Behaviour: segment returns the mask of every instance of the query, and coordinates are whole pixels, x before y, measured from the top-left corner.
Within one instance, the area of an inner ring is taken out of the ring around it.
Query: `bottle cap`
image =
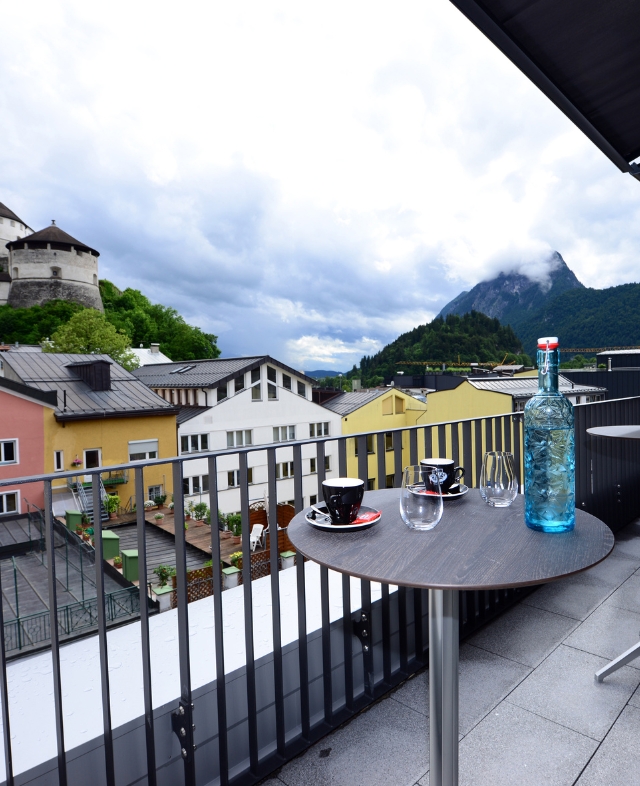
[[[544,338],[539,338],[537,344],[539,349],[546,350],[548,344],[549,349],[555,349],[559,346],[559,342],[558,337],[542,337]]]

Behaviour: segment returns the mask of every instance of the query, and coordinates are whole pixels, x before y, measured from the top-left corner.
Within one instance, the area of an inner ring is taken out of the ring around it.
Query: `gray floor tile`
[[[610,660],[618,656],[638,642],[640,627],[640,614],[606,604],[600,607],[566,639],[565,644],[591,653]],[[629,666],[640,670],[640,659],[636,659]]]
[[[459,761],[460,775],[459,786],[570,786],[578,776],[597,746],[595,741],[513,705],[504,702],[477,726],[461,743]]]
[[[623,554],[629,558],[634,559],[640,564],[640,521],[632,523],[616,534],[616,542],[614,554]]]
[[[473,645],[528,666],[536,667],[578,624],[575,620],[524,604],[519,604],[470,638],[469,643]]]
[[[606,659],[562,645],[508,696],[507,701],[597,740],[603,739],[640,682],[640,674],[637,670],[626,667],[619,670],[602,683],[595,683],[594,672],[606,664]]]
[[[459,731],[464,735],[501,701],[530,672],[530,668],[468,644],[464,644],[460,649],[459,692]],[[428,672],[424,672],[407,682],[393,694],[393,698],[427,717],[429,713],[429,693]]]
[[[640,786],[640,746],[638,742],[638,731],[640,727],[640,709],[633,707],[627,707],[622,713],[607,737],[601,745],[578,781],[576,786]]]
[[[522,602],[529,605],[579,620],[584,620],[598,606],[609,597],[612,591],[610,583],[603,580],[595,575],[585,572],[560,581],[545,585],[532,594],[526,597]]]
[[[630,705],[640,708],[640,687],[638,687],[635,692],[630,699],[629,702]]]
[[[638,567],[637,560],[628,558],[624,552],[618,551],[614,548],[613,554],[592,568],[580,575],[592,576],[598,578],[613,589],[617,588],[627,578],[635,572]]]
[[[409,786],[419,780],[428,768],[428,723],[425,717],[396,701],[384,700],[358,716],[351,722],[326,737],[299,757],[286,764],[277,776],[288,786],[390,786]]]
[[[607,604],[632,611],[640,613],[640,575],[633,574],[608,598]]]

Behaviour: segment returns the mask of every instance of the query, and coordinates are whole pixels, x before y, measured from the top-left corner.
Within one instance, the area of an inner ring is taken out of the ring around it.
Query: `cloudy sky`
[[[502,270],[531,269],[539,278],[549,251],[556,248],[584,285],[602,287],[638,280],[636,257],[640,232],[640,183],[619,171],[446,0],[282,2],[148,2],[24,1],[3,6],[0,54],[0,199],[37,230],[54,218],[63,229],[101,252],[100,274],[122,287],[134,287],[217,335],[223,356],[269,353],[297,367],[347,369],[404,331],[433,318],[453,296]]]

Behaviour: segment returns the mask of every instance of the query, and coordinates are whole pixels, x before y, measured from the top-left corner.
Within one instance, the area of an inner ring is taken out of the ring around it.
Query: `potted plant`
[[[176,574],[175,568],[168,565],[161,564],[156,567],[153,572],[158,578],[160,587],[165,587],[168,583],[170,579]]]
[[[231,532],[227,525],[227,518],[224,514],[219,511],[218,516],[220,535],[223,539],[227,539],[231,537]]]
[[[117,569],[121,570],[122,568],[122,558],[119,554],[118,556],[114,557],[113,562],[114,567]]]
[[[184,515],[186,520],[190,520],[194,512],[195,505],[194,504],[192,500],[190,500],[185,507]]]
[[[174,503],[172,500],[168,505],[169,510],[173,512],[174,508]]]
[[[75,529],[75,532],[78,537],[82,537],[83,531],[83,529],[81,525],[77,525]]]
[[[144,506],[145,510],[149,510],[155,507],[155,502],[151,500],[147,500],[146,502],[145,500]]]
[[[154,496],[154,501],[158,508],[158,509],[162,509],[166,500],[166,494],[164,495],[159,495],[155,497]]]
[[[71,463],[73,467],[78,467],[82,466],[82,460],[76,455],[74,459],[73,459]]]
[[[229,514],[227,517],[227,523],[232,533],[232,542],[235,544],[239,544],[241,541],[242,527],[242,520],[240,514]]]
[[[154,515],[154,519],[159,522],[164,519],[164,514],[159,512]]]
[[[240,569],[242,565],[238,564],[242,561],[242,551],[238,551],[230,554],[229,560],[233,566]]]
[[[106,501],[106,508],[109,515],[110,519],[116,519],[120,504],[120,497],[114,494],[112,495],[108,495]]]
[[[209,511],[208,506],[203,502],[198,502],[194,507],[193,513],[196,520],[196,526],[203,526],[204,522],[204,519]]]

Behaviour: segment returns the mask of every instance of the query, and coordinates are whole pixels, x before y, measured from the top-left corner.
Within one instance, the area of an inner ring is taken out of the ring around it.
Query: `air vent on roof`
[[[111,390],[111,383],[110,368],[112,364],[109,361],[99,360],[68,364],[67,368],[72,369],[74,373],[94,391]]]
[[[189,365],[178,368],[171,371],[170,374],[184,373],[197,367],[196,366],[195,364],[191,364],[193,365]]]

